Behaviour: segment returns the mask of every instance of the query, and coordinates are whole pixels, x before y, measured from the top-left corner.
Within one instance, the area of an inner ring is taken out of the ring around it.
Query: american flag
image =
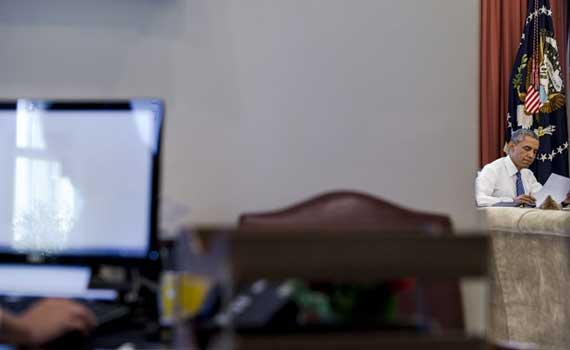
[[[536,90],[531,84],[528,88],[526,96],[524,102],[524,107],[525,109],[527,114],[532,114],[537,113],[542,105],[539,94]]]
[[[530,168],[540,183],[545,183],[552,172],[564,176],[569,176],[569,159],[568,152],[570,145],[568,137],[565,85],[565,78],[562,73],[562,66],[565,62],[564,57],[559,58],[552,20],[552,11],[548,0],[528,0],[528,11],[520,43],[510,77],[509,105],[507,117],[507,125],[505,137],[508,143],[513,131],[522,128],[533,130],[538,134],[540,143],[538,153],[534,162]]]

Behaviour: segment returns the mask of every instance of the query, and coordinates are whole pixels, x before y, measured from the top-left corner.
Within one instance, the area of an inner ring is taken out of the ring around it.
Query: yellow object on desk
[[[209,290],[210,290],[211,284],[210,280],[202,276],[192,275],[186,273],[182,273],[178,282],[178,298],[179,316],[183,319],[194,316],[201,308]]]
[[[211,286],[211,282],[206,278],[202,276],[194,276],[184,272],[165,271],[162,275],[161,280],[161,323],[164,325],[171,325],[175,322],[181,320],[194,316],[200,309]]]

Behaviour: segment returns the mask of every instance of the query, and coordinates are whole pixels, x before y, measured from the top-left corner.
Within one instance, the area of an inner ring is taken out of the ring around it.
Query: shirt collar
[[[514,175],[519,171],[510,157],[511,156],[506,156],[505,164],[508,172],[510,176]]]

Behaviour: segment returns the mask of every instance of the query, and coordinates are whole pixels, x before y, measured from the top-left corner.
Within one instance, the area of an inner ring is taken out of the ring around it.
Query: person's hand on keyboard
[[[0,336],[2,340],[11,343],[25,345],[36,345],[45,343],[69,332],[78,331],[86,335],[96,326],[96,319],[92,312],[82,304],[70,300],[60,299],[46,299],[38,302],[20,315],[12,315],[5,311],[0,311]]]

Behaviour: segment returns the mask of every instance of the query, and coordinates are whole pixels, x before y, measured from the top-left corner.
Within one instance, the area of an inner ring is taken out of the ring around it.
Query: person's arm
[[[96,320],[92,312],[82,305],[69,300],[59,299],[49,299],[40,301],[20,315],[14,315],[4,310],[0,310],[0,341],[13,344],[24,345],[36,345],[48,342],[67,332],[77,330],[87,335],[96,324]]]
[[[484,167],[480,172],[476,179],[475,184],[475,191],[477,206],[482,207],[486,207],[495,205],[499,203],[512,203],[514,202],[513,198],[507,197],[495,197],[492,195],[494,191],[496,179],[496,175],[492,169]]]

